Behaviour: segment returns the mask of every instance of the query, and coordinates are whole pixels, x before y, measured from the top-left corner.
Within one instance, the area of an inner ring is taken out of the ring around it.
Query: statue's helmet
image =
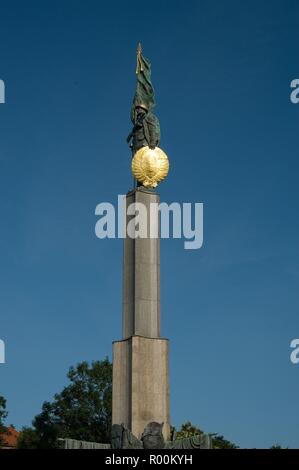
[[[133,123],[135,123],[136,117],[136,112],[137,108],[139,108],[143,109],[147,114],[150,110],[150,105],[143,101],[136,101],[134,100],[131,110],[131,119]]]
[[[149,111],[149,107],[148,104],[147,104],[143,102],[139,102],[141,103],[136,103],[135,106],[135,108],[141,108],[145,110],[147,112]]]

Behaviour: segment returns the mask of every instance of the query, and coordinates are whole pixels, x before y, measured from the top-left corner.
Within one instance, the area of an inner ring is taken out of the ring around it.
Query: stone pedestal
[[[159,221],[158,213],[154,210],[150,210],[151,203],[160,204],[159,195],[142,187],[129,192],[126,197],[126,208],[135,203],[130,213],[126,218],[126,227],[138,212],[139,220],[138,231],[142,223],[143,238],[136,238],[126,237],[124,241],[123,292],[123,340],[114,342],[113,347],[113,386],[112,409],[112,424],[124,424],[139,439],[145,427],[151,421],[164,423],[163,430],[164,438],[168,441],[170,434],[169,399],[168,355],[168,340],[160,338],[160,254]],[[141,203],[144,208],[137,207]]]
[[[119,424],[123,423],[136,437],[140,439],[146,425],[150,422],[154,422],[164,423],[163,430],[164,439],[169,441],[170,435],[169,398],[168,367],[168,340],[160,338],[155,339],[138,336],[132,336],[131,338],[121,341],[114,342],[113,347],[113,387],[112,424]]]

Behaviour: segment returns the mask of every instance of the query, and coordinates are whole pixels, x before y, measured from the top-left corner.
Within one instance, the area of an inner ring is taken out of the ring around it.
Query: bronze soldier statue
[[[142,103],[140,105],[136,105],[134,112],[134,118],[132,119],[134,126],[132,130],[127,139],[127,143],[131,142],[130,146],[132,149],[133,156],[141,147],[148,146],[152,149],[159,145],[160,141],[160,126],[158,118],[148,109],[146,104]]]
[[[152,111],[155,105],[155,98],[153,86],[151,80],[151,63],[142,54],[141,44],[139,43],[137,50],[137,66],[136,70],[137,78],[137,85],[131,110],[131,120],[133,124],[133,128],[127,139],[127,143],[129,143],[132,150],[132,157],[141,148],[147,146],[151,149],[153,149],[160,144],[160,127],[159,120]]]

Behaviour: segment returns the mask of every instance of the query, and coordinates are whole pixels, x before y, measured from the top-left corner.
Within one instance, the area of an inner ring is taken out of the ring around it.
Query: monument
[[[151,80],[151,63],[143,56],[140,43],[137,50],[137,85],[130,116],[134,127],[127,140],[132,150],[132,170],[135,180],[134,188],[126,194],[126,235],[124,239],[122,324],[122,339],[113,343],[112,416],[111,444],[103,444],[62,438],[59,446],[70,449],[207,449],[212,448],[212,439],[207,433],[176,440],[170,431],[169,380],[169,340],[160,336],[160,233],[158,205],[161,200],[155,188],[167,176],[169,169],[169,159],[160,147],[160,123],[153,111],[155,100],[154,90]]]
[[[152,203],[159,204],[159,196],[153,188],[167,176],[169,166],[168,158],[158,146],[160,141],[160,127],[158,119],[153,112],[155,101],[154,92],[151,80],[151,64],[143,57],[140,44],[137,51],[137,86],[131,112],[133,128],[127,140],[131,144],[132,154],[132,171],[138,185],[126,195],[126,207],[133,206],[133,212],[126,216],[126,228],[135,214],[140,203],[146,210],[139,212],[139,230],[141,225],[146,232],[144,237],[136,237],[131,226],[131,233],[127,233],[124,243],[123,280],[123,317],[122,340],[113,342],[113,381],[112,404],[112,424],[123,425],[140,440],[146,426],[151,422],[163,423],[163,435],[165,440],[170,440],[169,391],[168,352],[168,340],[161,337],[160,324],[160,260],[159,213],[150,210]]]
[[[122,339],[113,343],[112,419],[111,447],[115,449],[126,448],[161,449],[206,449],[211,448],[211,439],[209,435],[203,434],[189,438],[175,440],[170,431],[169,370],[169,340],[161,337],[160,322],[160,238],[159,213],[156,209],[161,200],[155,188],[167,176],[169,169],[168,157],[160,147],[160,123],[153,111],[155,103],[155,96],[151,78],[151,63],[143,56],[140,43],[137,50],[137,85],[131,110],[131,117],[133,128],[127,139],[132,151],[132,172],[136,182],[135,187],[126,194],[126,236],[124,240],[123,277],[123,318]],[[138,214],[138,224],[136,224],[136,214]]]

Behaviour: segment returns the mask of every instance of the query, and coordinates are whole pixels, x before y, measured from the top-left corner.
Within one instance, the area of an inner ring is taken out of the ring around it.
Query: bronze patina
[[[160,123],[153,111],[155,104],[155,94],[151,79],[151,66],[150,61],[143,56],[141,45],[139,42],[137,50],[137,64],[136,68],[137,84],[131,110],[131,119],[133,124],[133,128],[127,139],[132,151],[133,158],[132,163],[132,173],[139,184],[149,188],[154,188],[167,176],[169,169],[169,162],[166,154],[159,148],[160,140]]]

